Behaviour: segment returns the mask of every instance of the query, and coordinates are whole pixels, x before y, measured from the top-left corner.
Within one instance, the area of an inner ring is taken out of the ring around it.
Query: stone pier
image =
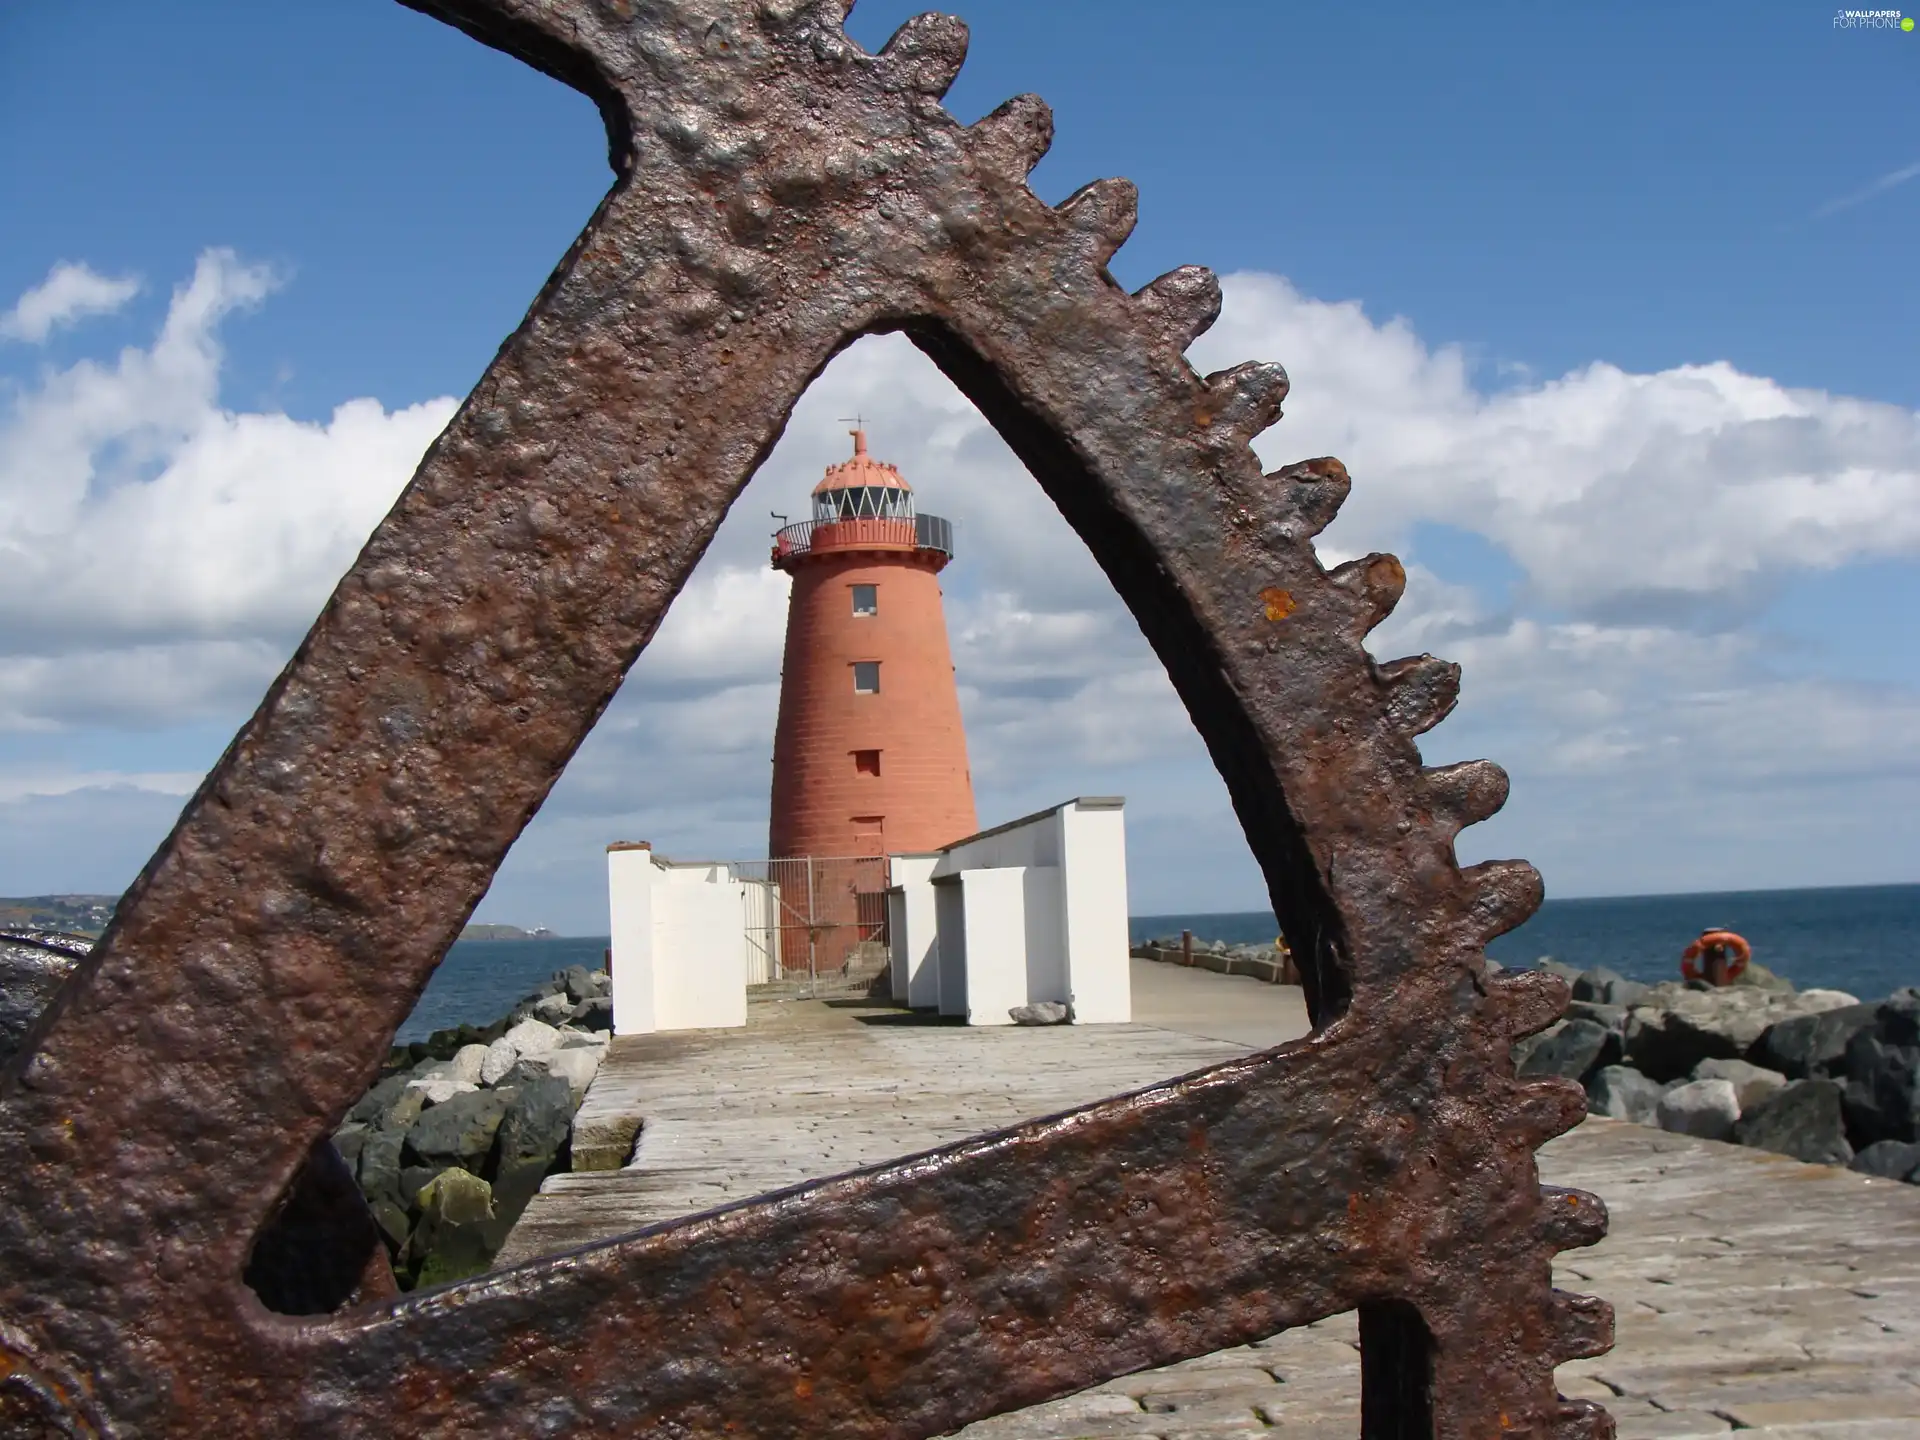
[[[843,1172],[1160,1081],[1306,1032],[1299,991],[1258,981],[1135,961],[1133,1025],[1005,1030],[934,1024],[856,1003],[772,998],[753,1004],[746,1029],[617,1039],[578,1118],[581,1129],[630,1135],[636,1117],[645,1121],[632,1161],[621,1169],[554,1177],[528,1209],[497,1264],[501,1267],[812,1178]],[[1596,1190],[1612,1208],[1612,1232],[1600,1246],[1561,1256],[1562,1284],[1610,1299],[1618,1316],[1618,1343],[1611,1355],[1562,1367],[1562,1391],[1601,1398],[1619,1419],[1621,1440],[1652,1440],[1742,1432],[1756,1440],[1911,1440],[1920,1435],[1920,1188],[1616,1122],[1592,1119],[1541,1152],[1543,1180]],[[1099,1436],[1205,1440],[1260,1435],[1299,1440],[1351,1440],[1358,1435],[1358,1354],[1350,1315],[968,1427],[968,1440],[1099,1440]]]

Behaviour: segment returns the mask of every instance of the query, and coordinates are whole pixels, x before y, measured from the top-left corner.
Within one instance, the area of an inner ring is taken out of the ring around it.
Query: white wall
[[[1125,1023],[1131,1020],[1131,1004],[1126,851],[1123,802],[1105,797],[1080,798],[1056,811],[1060,827],[1061,921],[1069,982],[1076,1019],[1082,1023]]]
[[[1065,873],[1061,866],[1021,867],[1021,979],[1025,994],[1024,1003],[1043,1001],[1073,1004],[1074,992],[1063,924],[1063,894]]]
[[[653,858],[649,848],[616,844],[607,851],[610,917],[610,963],[616,1033],[648,1033],[658,1028],[654,966],[653,920],[654,908]]]
[[[612,925],[614,1033],[634,1034],[665,1030],[738,1027],[746,1022],[748,884],[732,879],[725,864],[674,865],[642,847],[618,845],[608,849],[609,896]]]
[[[959,878],[955,876],[932,886],[935,898],[937,933],[936,950],[936,1004],[940,1015],[965,1017],[968,1013],[966,986],[968,949],[964,903]]]
[[[1057,807],[988,829],[945,848],[937,873],[944,874],[975,868],[1005,868],[1035,866],[1057,866],[1061,861],[1059,814],[1064,807]]]
[[[887,923],[889,950],[889,993],[896,1004],[908,1004],[909,986],[909,952],[906,896],[901,886],[890,886],[886,894]]]
[[[1027,981],[1028,918],[1026,884],[1030,871],[1025,867],[1002,867],[965,870],[958,875],[958,889],[964,910],[965,946],[962,1011],[969,1025],[1012,1025],[1010,1009],[1030,1002]]]
[[[890,858],[889,923],[891,998],[914,1008],[936,1008],[939,1004],[936,901],[930,877],[941,856],[937,853],[918,855],[898,855]]]

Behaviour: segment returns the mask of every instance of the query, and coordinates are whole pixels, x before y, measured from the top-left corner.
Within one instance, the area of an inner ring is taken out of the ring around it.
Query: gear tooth
[[[1138,190],[1133,182],[1122,178],[1109,178],[1093,181],[1077,190],[1056,208],[1070,226],[1088,236],[1092,243],[1097,264],[1104,265],[1131,234],[1137,219]]]
[[[1513,1102],[1503,1118],[1503,1130],[1533,1149],[1569,1131],[1586,1117],[1586,1094],[1577,1081],[1560,1077],[1528,1077],[1517,1084]]]
[[[811,11],[818,20],[836,28],[844,29],[845,21],[855,7],[856,0],[811,0],[804,8]]]
[[[1432,811],[1455,834],[1469,825],[1481,822],[1499,811],[1509,797],[1510,781],[1504,769],[1490,760],[1483,759],[1423,769],[1421,775],[1423,792]]]
[[[1550,1323],[1554,1337],[1552,1352],[1558,1361],[1589,1358],[1604,1354],[1612,1348],[1614,1341],[1614,1313],[1611,1304],[1597,1297],[1556,1290],[1552,1293]]]
[[[877,57],[905,88],[937,100],[945,95],[965,60],[970,32],[964,22],[954,16],[925,12],[901,24]]]
[[[1311,539],[1331,523],[1350,491],[1351,481],[1345,466],[1334,457],[1321,457],[1288,465],[1267,476],[1289,512],[1288,531],[1298,539]]]
[[[1054,132],[1053,114],[1046,102],[1037,95],[1021,94],[1013,97],[969,127],[975,150],[985,164],[997,172],[1024,180],[1050,148]]]
[[[1210,328],[1220,313],[1222,298],[1218,279],[1212,271],[1202,266],[1186,265],[1162,275],[1136,292],[1134,298],[1141,312],[1169,343],[1182,352],[1200,335]]]
[[[1489,861],[1466,869],[1462,873],[1475,888],[1470,914],[1482,942],[1514,929],[1537,911],[1543,898],[1543,884],[1538,871],[1524,860]]]
[[[1361,602],[1360,611],[1363,632],[1372,630],[1389,615],[1404,593],[1407,573],[1397,557],[1387,554],[1376,553],[1340,565],[1328,573],[1334,585],[1354,596]]]
[[[1551,1427],[1548,1440],[1616,1440],[1616,1428],[1612,1417],[1599,1402],[1585,1399],[1568,1400],[1563,1397],[1550,1422]]]
[[[1494,1022],[1510,1041],[1516,1041],[1544,1030],[1564,1015],[1571,997],[1569,984],[1562,978],[1547,971],[1502,972],[1487,981],[1487,992],[1493,1003]]]
[[[1275,362],[1249,362],[1205,376],[1206,398],[1197,416],[1203,424],[1222,430],[1245,444],[1280,419],[1290,384],[1284,367]]]
[[[1458,665],[1427,654],[1392,661],[1377,668],[1379,676],[1388,691],[1388,711],[1395,723],[1408,735],[1418,735],[1433,729],[1454,709],[1459,695],[1461,672]]]
[[[1590,1246],[1599,1242],[1608,1232],[1609,1218],[1607,1209],[1600,1197],[1584,1191],[1551,1186],[1541,1186],[1542,1208],[1541,1231],[1542,1239],[1557,1252]]]

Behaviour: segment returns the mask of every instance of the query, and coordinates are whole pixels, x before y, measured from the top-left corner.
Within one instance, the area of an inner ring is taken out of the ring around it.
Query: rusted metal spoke
[[[910,1436],[1359,1305],[1369,1434],[1602,1436],[1605,1414],[1554,1395],[1552,1366],[1607,1342],[1606,1307],[1552,1294],[1550,1257],[1605,1230],[1591,1197],[1539,1191],[1531,1151],[1581,1113],[1570,1086],[1513,1079],[1510,1041],[1550,1023],[1567,1001],[1557,981],[1488,975],[1480,947],[1538,904],[1538,876],[1519,862],[1460,869],[1452,839],[1506,796],[1497,766],[1422,769],[1414,739],[1451,706],[1458,672],[1428,657],[1376,667],[1361,643],[1405,584],[1389,555],[1324,570],[1310,546],[1348,488],[1343,466],[1318,459],[1263,477],[1247,442],[1278,416],[1288,379],[1276,364],[1196,376],[1182,352],[1219,309],[1213,277],[1190,267],[1127,296],[1104,268],[1134,222],[1132,185],[1102,180],[1053,209],[1025,186],[1052,122],[1031,96],[962,128],[938,104],[965,51],[958,21],[922,16],[872,56],[846,38],[833,0],[423,0],[416,6],[590,94],[606,119],[615,181],[608,196],[329,601],[310,633],[11,1064],[0,1111],[0,1417],[59,1433],[196,1437],[758,1433]],[[379,1292],[322,1146],[520,832],[622,680],[813,377],[857,336],[902,329],[977,403],[1078,530],[1161,657],[1226,780],[1323,1030],[1311,1042],[1064,1118],[444,1291],[303,1319],[268,1313],[241,1277],[302,1243],[322,1248],[332,1294]]]

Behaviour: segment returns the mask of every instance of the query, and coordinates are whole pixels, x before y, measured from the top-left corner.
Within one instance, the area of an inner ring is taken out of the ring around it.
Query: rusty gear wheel
[[[4,1090],[0,1311],[28,1348],[82,1374],[103,1434],[151,1437],[602,1435],[916,1436],[1358,1307],[1367,1436],[1599,1438],[1612,1424],[1597,1406],[1556,1396],[1552,1368],[1610,1343],[1608,1307],[1552,1291],[1552,1255],[1605,1232],[1593,1197],[1539,1187],[1532,1151],[1584,1112],[1572,1082],[1515,1080],[1508,1047],[1558,1016],[1568,992],[1550,976],[1489,974],[1482,946],[1537,907],[1539,877],[1522,862],[1459,867],[1453,837],[1503,803],[1507,780],[1488,762],[1423,769],[1414,740],[1454,704],[1456,667],[1426,656],[1376,666],[1361,643],[1401,595],[1403,569],[1383,554],[1324,570],[1310,545],[1349,487],[1339,462],[1316,459],[1263,476],[1248,441],[1278,417],[1288,380],[1277,364],[1197,376],[1182,355],[1219,309],[1214,277],[1186,267],[1128,295],[1104,268],[1135,222],[1134,187],[1106,179],[1049,208],[1024,183],[1051,136],[1045,104],[1026,96],[963,128],[939,104],[966,49],[959,21],[923,15],[870,55],[848,40],[832,0],[416,0],[411,3],[592,96],[606,120],[615,184],[84,961],[29,1036]],[[985,413],[1086,542],[1158,653],[1224,777],[1306,980],[1313,1038],[1075,1113],[450,1288],[304,1317],[271,1313],[241,1281],[258,1230],[355,1096],[514,840],[621,681],[812,378],[855,337],[904,330]]]

